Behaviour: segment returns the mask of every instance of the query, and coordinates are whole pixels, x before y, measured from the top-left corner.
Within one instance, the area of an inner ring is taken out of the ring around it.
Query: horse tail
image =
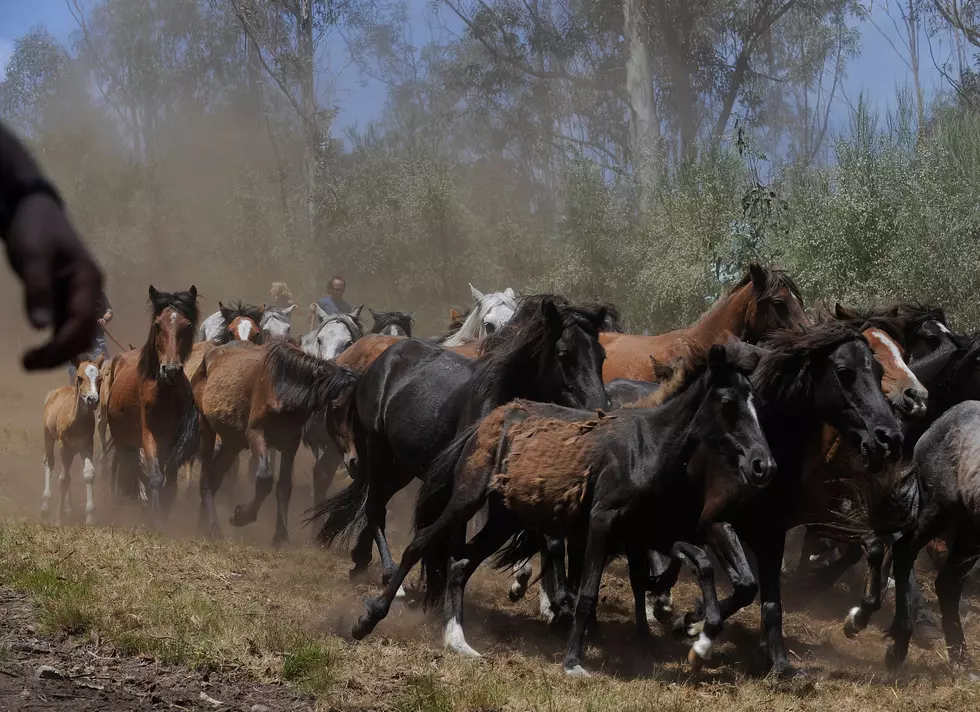
[[[180,416],[167,460],[166,459],[164,473],[176,473],[184,463],[190,463],[198,456],[200,444],[200,412],[193,397],[189,383],[185,381],[185,395],[187,403]]]
[[[521,530],[514,535],[505,546],[496,555],[493,562],[493,568],[498,569],[512,568],[527,561],[537,553],[541,551],[542,541],[539,536],[533,535],[525,530]]]
[[[479,422],[466,430],[438,455],[428,470],[427,476],[418,494],[415,507],[415,530],[419,531],[433,525],[446,509],[452,496],[457,465],[478,430]],[[452,530],[445,535],[433,539],[425,549],[421,561],[426,590],[423,605],[427,609],[442,600],[446,588],[449,559],[461,536],[465,536],[465,522],[461,530]]]

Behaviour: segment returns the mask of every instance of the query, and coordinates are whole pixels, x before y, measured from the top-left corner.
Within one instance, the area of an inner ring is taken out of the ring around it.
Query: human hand
[[[42,192],[22,198],[7,231],[6,244],[8,260],[24,284],[25,306],[30,321],[36,329],[53,327],[49,341],[23,355],[23,365],[29,370],[55,368],[90,347],[95,327],[95,308],[102,290],[102,272],[79,238],[63,210],[53,198]]]

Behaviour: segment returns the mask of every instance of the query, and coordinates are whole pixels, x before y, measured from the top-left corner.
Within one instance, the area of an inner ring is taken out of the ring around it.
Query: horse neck
[[[748,308],[753,298],[753,286],[749,284],[738,289],[720,300],[714,305],[693,325],[686,330],[686,336],[699,344],[708,345],[714,342],[718,335],[728,332],[740,339],[744,338],[748,330],[748,320],[747,316]]]

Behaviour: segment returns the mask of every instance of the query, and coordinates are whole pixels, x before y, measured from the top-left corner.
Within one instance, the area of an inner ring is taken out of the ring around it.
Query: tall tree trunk
[[[918,124],[917,129],[920,132],[924,130],[925,122],[924,98],[920,78],[919,33],[920,23],[917,9],[915,5],[916,0],[908,0],[908,11],[906,22],[908,33],[910,57],[910,65],[913,77],[915,93]]]
[[[320,134],[318,122],[314,81],[313,10],[313,0],[301,0],[298,4],[297,29],[297,50],[300,73],[300,98],[303,115],[304,133],[304,153],[303,158],[306,187],[306,235],[309,241],[308,247],[313,250],[315,239],[317,186],[317,157],[319,153]]]
[[[624,34],[626,45],[626,86],[631,115],[630,130],[631,150],[634,168],[641,191],[641,204],[644,210],[648,210],[656,193],[660,163],[660,134],[653,88],[653,80],[648,31],[643,0],[624,0]]]

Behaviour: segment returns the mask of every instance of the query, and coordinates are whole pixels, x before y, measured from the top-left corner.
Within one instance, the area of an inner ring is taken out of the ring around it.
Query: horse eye
[[[485,322],[485,329],[488,335],[494,333],[496,329],[495,325],[491,323],[487,322],[486,324]]]
[[[837,372],[838,379],[845,388],[849,388],[853,386],[856,380],[856,373],[849,369],[838,369]]]

